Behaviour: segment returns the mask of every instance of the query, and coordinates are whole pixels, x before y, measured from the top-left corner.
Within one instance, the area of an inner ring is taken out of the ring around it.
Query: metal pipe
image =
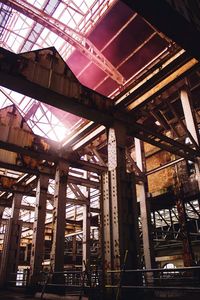
[[[153,174],[166,168],[174,165],[184,160],[184,158],[179,158],[181,159],[177,159],[170,162],[161,166],[151,170],[147,172],[146,171],[146,176]]]

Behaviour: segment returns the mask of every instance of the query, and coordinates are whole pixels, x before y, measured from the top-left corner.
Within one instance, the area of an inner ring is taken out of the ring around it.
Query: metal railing
[[[15,273],[10,273],[8,276],[8,278],[7,282],[8,286],[17,287],[22,287],[20,288],[27,287],[28,283],[29,275],[29,269],[23,269],[25,270],[20,270]]]
[[[107,271],[107,282],[112,282],[112,284],[107,284],[105,288],[120,289],[137,289],[141,289],[166,290],[193,290],[200,291],[200,266],[193,266],[195,267],[190,267],[167,269],[164,268],[160,269],[150,269],[128,270],[111,270]],[[119,275],[123,273],[123,277]]]
[[[41,299],[43,299],[43,295],[50,290],[54,290],[59,287],[60,291],[62,290],[64,294],[65,293],[70,293],[71,295],[75,293],[77,296],[77,292],[80,296],[85,293],[86,290],[90,289],[95,289],[99,288],[99,290],[102,286],[102,271],[101,271],[96,268],[90,268],[89,271],[86,267],[85,271],[79,270],[67,270],[63,272],[53,272],[51,271],[47,272],[43,272],[41,273],[42,277],[40,282],[39,283],[42,287]]]
[[[50,290],[56,292],[60,289],[63,293],[78,294],[81,300],[82,295],[90,293],[97,290],[102,291],[105,287],[105,290],[112,290],[116,296],[116,299],[120,299],[122,294],[127,291],[131,292],[138,291],[169,291],[182,293],[187,292],[200,292],[200,266],[178,268],[146,269],[129,270],[124,268],[120,270],[108,270],[103,282],[103,272],[95,266],[92,268],[85,268],[85,271],[79,270],[67,270],[63,272],[41,272],[41,279],[38,283],[41,288],[41,299],[43,299],[43,295]],[[27,287],[29,270],[23,270],[16,273],[10,274],[10,280],[8,281],[9,285],[21,287]]]

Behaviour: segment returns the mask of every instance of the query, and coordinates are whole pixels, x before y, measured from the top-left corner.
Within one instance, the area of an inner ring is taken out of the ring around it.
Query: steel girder
[[[77,81],[76,83],[76,87],[73,91],[74,79],[66,78],[68,86],[72,86],[72,94],[66,91],[64,95],[62,93],[62,89],[55,86],[55,82],[51,80],[54,72],[50,69],[40,66],[40,64],[33,61],[20,55],[16,55],[6,50],[1,50],[4,58],[0,60],[1,67],[0,74],[1,84],[6,87],[40,100],[44,102],[79,116],[88,118],[107,127],[111,127],[116,121],[122,122],[126,126],[128,135],[137,137],[142,140],[180,156],[192,160],[199,156],[199,150],[195,150],[188,146],[172,139],[160,133],[153,131],[147,127],[133,121],[133,116],[124,110],[119,110],[114,108],[110,100],[84,87]],[[41,83],[37,77],[27,72],[32,70],[34,66],[39,73],[40,69],[44,72],[45,82]],[[27,62],[29,67],[25,66],[22,72],[16,64],[20,63]],[[4,63],[9,61],[11,61],[8,70]],[[87,94],[83,97],[81,91]],[[60,80],[64,78],[60,75],[59,75]],[[25,74],[29,74],[27,79]],[[11,70],[15,66],[14,71]]]

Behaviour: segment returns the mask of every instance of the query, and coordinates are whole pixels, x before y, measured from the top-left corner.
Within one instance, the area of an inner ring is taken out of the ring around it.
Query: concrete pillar
[[[140,194],[140,209],[142,228],[144,258],[145,264],[146,269],[150,269],[155,267],[155,258],[153,241],[152,234],[151,214],[149,204],[147,201],[147,182],[143,181],[140,181],[139,186],[140,190],[139,196]],[[143,144],[139,139],[135,138],[135,145],[136,163],[139,168],[141,172],[145,172],[146,167],[145,166],[145,162]]]
[[[21,235],[22,221],[19,220],[19,216],[22,198],[24,196],[20,194],[15,194],[13,198],[13,201],[11,213],[11,217],[8,221],[6,230],[4,238],[3,250],[2,255],[2,261],[0,271],[0,284],[1,286],[5,285],[8,281],[17,279],[16,278],[16,274],[18,266],[19,253],[20,247],[20,241]]]
[[[33,228],[33,235],[31,251],[30,266],[30,284],[32,285],[36,284],[40,277],[40,273],[42,269],[42,264],[44,257],[44,250],[45,228],[46,210],[47,196],[49,177],[45,175],[40,175],[37,186],[36,193],[36,199],[35,214]]]
[[[55,182],[54,202],[53,215],[53,220],[52,224],[53,228],[53,240],[51,252],[51,268],[53,272],[62,272],[64,267],[64,245],[65,235],[66,203],[66,198],[67,182],[68,172],[69,166],[63,162],[59,162],[56,169]]]

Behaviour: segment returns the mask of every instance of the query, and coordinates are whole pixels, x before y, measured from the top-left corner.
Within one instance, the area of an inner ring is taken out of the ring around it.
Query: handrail
[[[185,267],[165,269],[166,268],[150,269],[136,269],[132,270],[128,269],[124,270],[125,269],[117,270],[107,270],[107,274],[116,274],[116,280],[121,274],[126,273],[128,277],[128,275],[134,274],[133,278],[130,277],[127,282],[127,285],[125,281],[120,287],[122,289],[156,290],[166,290],[189,291],[200,291],[200,266],[192,266],[190,267]],[[106,289],[111,288],[116,290],[116,295],[119,288],[119,286],[116,281],[112,281],[112,283],[104,286]],[[152,275],[152,279],[150,282],[148,279],[148,273]]]
[[[183,271],[196,270],[200,270],[200,266],[193,266],[191,267],[174,268],[165,269],[163,268],[145,269],[141,269],[125,270],[107,270],[107,273],[113,273],[128,272],[126,273],[131,272],[138,272],[136,273],[141,272],[141,273],[150,272],[168,272]]]

